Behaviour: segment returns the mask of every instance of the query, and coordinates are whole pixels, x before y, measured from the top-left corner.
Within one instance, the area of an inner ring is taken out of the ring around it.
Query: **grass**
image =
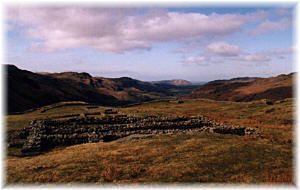
[[[286,102],[278,103],[270,106],[265,104],[264,101],[242,102],[212,101],[214,100],[198,99],[200,100],[186,100],[184,104],[179,104],[168,102],[159,102],[151,104],[146,104],[134,107],[127,108],[121,111],[123,111],[140,115],[156,114],[179,115],[204,115],[223,122],[227,122],[239,124],[239,125],[248,124],[250,120],[257,125],[263,125],[265,126],[270,125],[280,126],[285,125],[289,128],[291,126],[293,117],[293,100],[288,98]],[[266,111],[271,109],[275,109],[270,113]]]
[[[198,100],[188,100],[181,104],[170,102],[154,102],[131,107],[117,109],[119,113],[131,115],[203,115],[221,122],[252,127],[257,127],[265,138],[258,138],[254,136],[242,136],[210,134],[178,135],[167,135],[157,136],[152,139],[135,140],[123,142],[95,143],[78,145],[57,149],[39,156],[19,158],[19,157],[8,156],[6,161],[7,167],[7,183],[135,183],[188,182],[213,183],[293,183],[293,99],[288,99],[268,106],[262,101],[257,101],[244,103],[222,102],[200,99]],[[49,117],[68,114],[104,111],[105,107],[101,107],[86,111],[86,105],[68,106],[51,109],[43,113],[36,111],[20,115],[12,115],[6,116],[8,130],[17,129],[28,125],[30,120],[37,118]]]
[[[96,143],[77,145],[54,151],[41,155],[29,158],[8,158],[7,163],[7,183],[103,183],[107,182],[124,183],[180,182],[221,183],[248,183],[281,182],[284,178],[286,183],[290,183],[292,179],[287,177],[286,174],[291,172],[291,166],[292,152],[288,145],[275,145],[260,139],[250,139],[228,135],[211,134],[208,136],[205,134],[198,134],[194,135],[166,136],[158,136],[151,139],[127,142]],[[277,175],[281,176],[286,178],[277,177]]]

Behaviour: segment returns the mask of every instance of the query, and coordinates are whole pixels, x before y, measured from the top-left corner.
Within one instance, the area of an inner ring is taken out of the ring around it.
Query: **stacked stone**
[[[24,153],[29,152],[39,152],[43,150],[42,147],[41,140],[44,135],[46,131],[46,127],[44,123],[42,122],[38,122],[35,120],[31,122],[29,129],[28,137],[27,138],[22,149],[23,154]]]
[[[218,123],[210,120],[202,116],[184,117],[161,117],[157,116],[135,117],[129,117],[125,115],[117,115],[115,116],[107,116],[100,118],[89,117],[77,118],[73,118],[65,120],[56,120],[52,119],[42,120],[36,120],[30,123],[30,127],[26,129],[27,135],[22,151],[23,153],[30,152],[40,152],[58,146],[62,146],[86,143],[104,141],[110,141],[134,134],[170,134],[185,133],[204,132],[241,135],[250,134],[255,134],[257,130],[239,126],[234,126]]]
[[[8,134],[7,137],[8,146],[9,148],[16,147],[14,148],[19,148],[23,147],[24,144],[29,134],[29,128],[25,128],[22,130],[11,130],[6,134]]]

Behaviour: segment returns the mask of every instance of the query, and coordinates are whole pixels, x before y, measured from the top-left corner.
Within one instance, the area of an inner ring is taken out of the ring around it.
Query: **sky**
[[[294,72],[293,54],[295,47],[293,36],[293,5],[282,4],[278,5],[256,7],[236,6],[217,7],[199,4],[199,6],[186,7],[108,7],[86,6],[8,6],[5,10],[5,63],[13,64],[22,69],[38,72],[63,72],[67,71],[82,72],[89,72],[92,76],[115,77],[121,77],[125,76],[145,81],[151,81],[173,79],[183,79],[196,82],[247,76],[266,77]]]

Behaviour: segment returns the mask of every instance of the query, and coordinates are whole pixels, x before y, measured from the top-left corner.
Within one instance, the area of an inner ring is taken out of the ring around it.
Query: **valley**
[[[179,80],[171,80],[152,82],[143,82],[126,77],[114,78],[93,77],[87,73],[64,72],[60,73],[35,73],[19,69],[13,66],[8,66],[8,113],[5,117],[7,138],[6,149],[7,183],[119,183],[162,183],[166,182],[203,183],[252,183],[271,184],[275,183],[294,184],[293,154],[294,150],[294,115],[293,78],[295,74],[284,75],[268,78],[256,78],[246,77],[214,81],[201,85],[193,85],[187,81]]]

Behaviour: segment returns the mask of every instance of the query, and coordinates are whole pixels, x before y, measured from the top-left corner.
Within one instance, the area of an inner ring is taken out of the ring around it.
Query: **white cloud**
[[[197,13],[184,13],[168,12],[162,8],[157,11],[144,10],[144,14],[137,9],[115,8],[61,7],[48,8],[24,7],[16,7],[7,9],[7,19],[9,22],[26,28],[26,38],[40,41],[32,43],[31,50],[38,51],[52,51],[80,47],[89,47],[94,48],[100,51],[120,53],[126,51],[137,49],[151,49],[152,42],[185,42],[229,35],[241,30],[244,25],[248,22],[256,22],[265,18],[268,14],[264,11],[259,11],[245,15],[235,14],[212,14],[208,15]]]
[[[212,53],[222,56],[236,56],[240,54],[242,52],[239,46],[235,45],[232,45],[225,42],[216,42],[209,44],[206,49],[210,52],[214,52]]]
[[[241,62],[249,62],[264,63],[269,62],[274,58],[283,59],[287,58],[284,56],[291,54],[295,51],[295,47],[293,46],[289,48],[279,48],[270,50],[266,50],[254,53],[249,53],[241,54],[240,56],[236,57],[232,57],[231,60],[233,60]]]
[[[283,31],[287,29],[291,24],[291,21],[289,19],[285,18],[284,18],[279,21],[275,22],[274,22],[267,20],[263,22],[256,28],[248,32],[248,34],[252,35],[268,33],[268,32],[277,31]]]
[[[271,58],[270,56],[263,53],[257,53],[253,54],[248,54],[244,56],[243,56],[242,60],[244,61],[251,62],[268,62],[272,59]]]
[[[189,64],[197,64],[202,65],[206,65],[209,63],[206,61],[209,61],[207,57],[203,56],[201,56],[195,57],[191,56],[187,58],[184,60],[184,63]]]
[[[235,61],[239,63],[267,63],[271,61],[271,60],[275,58],[279,59],[283,59],[287,58],[284,56],[291,54],[295,51],[295,47],[293,46],[289,48],[281,48],[269,50],[260,51],[255,53],[248,53],[244,52],[237,46],[228,44],[224,42],[217,42],[209,45],[208,45],[206,49],[210,49],[211,50],[205,52],[201,55],[197,57],[191,56],[185,59],[184,60],[183,62],[187,64],[194,64],[203,65],[216,64],[223,63],[228,61],[230,62]],[[229,51],[224,51],[227,49],[225,48],[218,48],[223,46],[228,47],[234,46],[237,50],[238,48],[238,51],[234,51],[234,54]],[[214,54],[209,54],[212,50]]]

